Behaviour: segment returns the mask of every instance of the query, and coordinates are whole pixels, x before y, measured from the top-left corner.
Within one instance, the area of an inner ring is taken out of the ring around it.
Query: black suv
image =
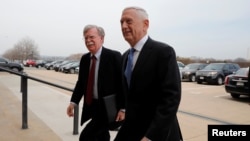
[[[233,63],[211,63],[201,70],[198,70],[196,73],[196,80],[198,84],[201,84],[202,82],[213,83],[218,85],[222,85],[226,76],[232,74],[237,71],[241,67],[237,64]]]
[[[23,70],[23,65],[20,63],[11,62],[7,59],[2,57],[0,57],[0,67],[4,67],[12,70],[22,72]]]

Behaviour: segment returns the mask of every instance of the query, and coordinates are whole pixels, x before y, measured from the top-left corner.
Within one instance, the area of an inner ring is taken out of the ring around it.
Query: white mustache
[[[91,45],[95,45],[94,44],[93,42],[89,42],[88,41],[87,46]]]

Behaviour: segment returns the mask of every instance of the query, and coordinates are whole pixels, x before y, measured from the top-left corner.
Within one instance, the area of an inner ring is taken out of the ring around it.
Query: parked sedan
[[[209,64],[203,63],[189,63],[191,64],[187,64],[182,70],[182,78],[183,80],[187,80],[191,82],[195,82],[196,81],[196,77],[195,75],[196,71],[200,70],[207,66]]]
[[[54,61],[50,63],[47,63],[43,66],[48,70],[53,70],[55,65],[63,62],[63,60],[58,60]]]
[[[24,66],[29,67],[34,67],[36,65],[36,61],[34,60],[29,59],[25,61],[27,62],[24,63]]]
[[[183,69],[185,66],[182,62],[178,61],[177,60],[178,67],[181,69]]]
[[[79,74],[79,66],[75,68],[75,73],[78,74]]]
[[[185,66],[182,62],[178,61],[177,60],[177,64],[179,68],[180,78],[181,80],[182,78],[182,70]]]
[[[225,78],[225,89],[227,93],[230,93],[233,98],[239,98],[241,94],[242,95],[245,95],[250,96],[250,92],[249,87],[250,84],[249,79],[249,68],[240,68],[236,73],[229,75]]]
[[[50,63],[53,61],[45,60],[37,60],[35,66],[36,68],[40,68],[45,66],[45,64]]]
[[[75,71],[77,66],[78,67],[79,67],[80,61],[76,61],[72,62],[68,64],[67,64],[64,66],[63,66],[61,71],[65,73],[69,73],[72,74],[77,73]]]

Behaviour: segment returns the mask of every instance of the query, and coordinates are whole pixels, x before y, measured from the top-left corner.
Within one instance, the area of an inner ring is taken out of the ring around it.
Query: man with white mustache
[[[109,127],[108,122],[105,111],[104,104],[102,100],[103,97],[108,96],[112,94],[116,94],[117,100],[117,108],[122,110],[117,111],[117,116],[116,121],[123,121],[125,116],[124,110],[125,104],[124,99],[121,94],[122,81],[121,70],[121,53],[107,48],[103,47],[105,33],[102,27],[94,25],[88,25],[84,28],[83,32],[85,44],[89,52],[83,55],[81,59],[80,64],[78,79],[67,110],[67,115],[71,118],[74,114],[74,106],[79,104],[82,97],[84,97],[83,110],[82,109],[81,125],[90,119],[91,119],[81,133],[79,141],[110,141]],[[94,73],[94,79],[89,79],[90,75]],[[95,68],[95,72],[91,71],[93,63]],[[93,83],[93,85],[89,87],[89,83]],[[89,98],[88,93],[93,95]]]

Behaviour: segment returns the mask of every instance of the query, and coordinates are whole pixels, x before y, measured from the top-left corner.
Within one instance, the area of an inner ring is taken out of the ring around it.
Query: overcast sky
[[[115,49],[123,53],[129,46],[122,36],[120,26],[120,19],[123,8],[130,6],[139,6],[144,8],[149,13],[150,25],[148,33],[151,38],[164,42],[170,45],[175,49],[177,56],[184,57],[192,57],[194,56],[204,58],[227,59],[245,58],[250,60],[250,0],[0,0],[0,54],[2,54],[7,50],[12,48],[19,41],[27,37],[35,41],[39,49],[40,55],[57,56],[67,56],[77,53],[85,53],[87,50],[82,39],[82,31],[84,26],[88,24],[95,24],[103,27],[106,33],[104,46],[108,48]]]

